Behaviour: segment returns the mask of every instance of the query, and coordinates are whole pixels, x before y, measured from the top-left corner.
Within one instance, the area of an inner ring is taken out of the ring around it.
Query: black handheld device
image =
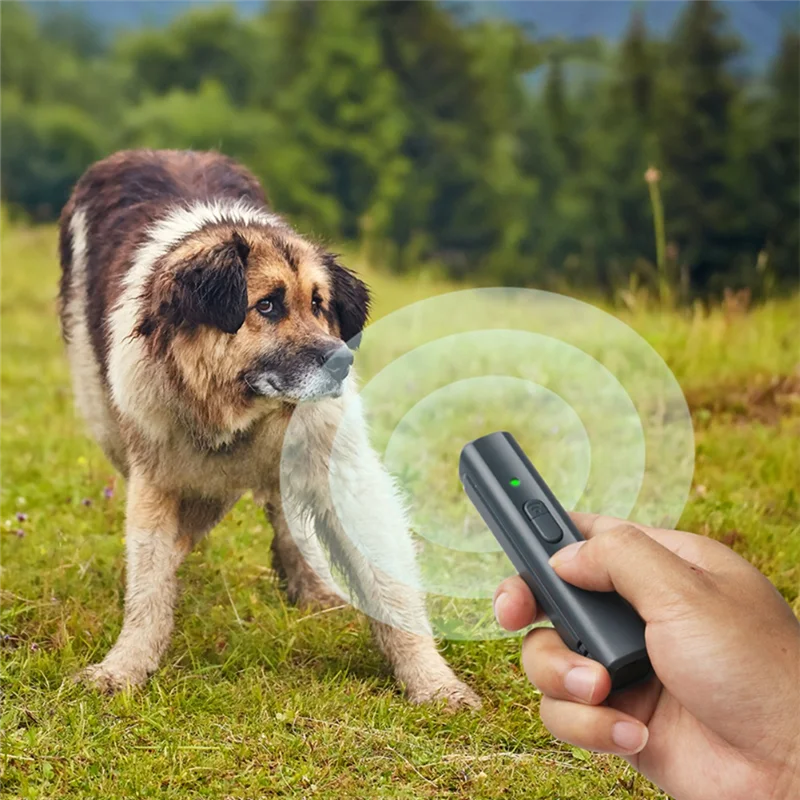
[[[653,671],[645,648],[644,623],[630,604],[615,592],[590,592],[571,585],[559,578],[548,562],[550,557],[560,549],[583,538],[568,515],[510,433],[496,432],[468,443],[462,450],[459,466],[459,476],[467,494],[567,646],[574,651],[601,663],[609,671],[613,691],[626,688],[648,677]]]

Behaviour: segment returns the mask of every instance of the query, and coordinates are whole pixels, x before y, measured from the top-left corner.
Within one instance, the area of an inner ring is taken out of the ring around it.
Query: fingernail
[[[509,598],[508,593],[503,591],[501,592],[495,597],[493,605],[494,613],[496,619],[500,624],[499,614],[508,602]]]
[[[593,695],[597,681],[597,672],[590,667],[582,666],[570,669],[564,677],[564,685],[568,692],[578,699],[588,702],[592,700]]]
[[[582,547],[587,543],[584,541],[580,541],[569,545],[556,552],[549,560],[549,564],[553,567],[561,566],[574,558],[581,547]]]
[[[612,728],[611,735],[612,740],[622,753],[627,754],[634,754],[640,752],[645,746],[647,742],[649,733],[647,727],[641,724],[627,721],[621,721],[614,724]]]

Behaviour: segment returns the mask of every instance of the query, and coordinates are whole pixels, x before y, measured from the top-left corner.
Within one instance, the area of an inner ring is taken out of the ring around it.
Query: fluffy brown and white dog
[[[346,396],[354,394],[349,342],[359,336],[367,318],[369,298],[365,285],[330,254],[304,238],[270,210],[262,187],[245,168],[216,153],[136,150],[118,153],[92,166],[79,181],[60,219],[61,313],[77,404],[108,457],[127,478],[127,580],[124,619],[120,636],[103,661],[84,670],[83,679],[107,692],[142,683],[155,671],[169,643],[177,594],[176,570],[192,548],[248,489],[264,506],[274,531],[273,565],[284,578],[290,599],[303,606],[342,603],[318,570],[311,568],[289,531],[281,503],[279,472],[284,433],[299,402],[314,401],[313,413],[304,415],[303,468],[293,473],[291,491],[310,511],[303,523],[308,543],[321,542],[334,553],[355,593],[378,605],[371,623],[376,641],[412,701],[445,700],[451,707],[479,705],[476,695],[458,680],[436,649],[419,595],[371,564],[345,533],[329,496],[328,457]],[[384,548],[411,563],[415,558],[402,507],[362,428],[354,434],[345,468],[360,504],[352,515],[372,550]]]

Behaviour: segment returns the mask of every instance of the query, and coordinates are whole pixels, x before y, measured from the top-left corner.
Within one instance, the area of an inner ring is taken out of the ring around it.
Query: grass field
[[[276,797],[653,798],[663,796],[619,759],[593,755],[554,741],[537,718],[538,697],[519,670],[518,640],[443,644],[447,657],[485,700],[482,712],[445,717],[438,709],[411,707],[403,700],[370,643],[365,621],[350,610],[305,615],[286,604],[267,561],[270,528],[254,505],[243,500],[181,569],[183,591],[173,644],[162,668],[144,690],[111,698],[97,696],[69,680],[77,669],[104,656],[120,628],[122,607],[124,487],[74,415],[54,306],[57,277],[54,229],[5,229],[2,240],[2,659],[4,698],[2,713],[2,798],[255,798]],[[727,542],[766,573],[800,614],[800,307],[796,298],[769,303],[751,311],[719,308],[708,314],[629,310],[620,315],[655,347],[674,371],[692,407],[697,451],[695,482],[681,525]],[[368,272],[376,300],[375,316],[452,287],[434,280],[405,281]]]

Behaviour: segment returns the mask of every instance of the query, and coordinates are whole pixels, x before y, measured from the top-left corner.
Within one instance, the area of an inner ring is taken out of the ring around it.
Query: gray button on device
[[[523,511],[530,520],[540,538],[546,542],[551,543],[556,543],[561,540],[563,536],[563,532],[558,524],[548,511],[542,502],[533,500],[528,500],[523,507]]]

